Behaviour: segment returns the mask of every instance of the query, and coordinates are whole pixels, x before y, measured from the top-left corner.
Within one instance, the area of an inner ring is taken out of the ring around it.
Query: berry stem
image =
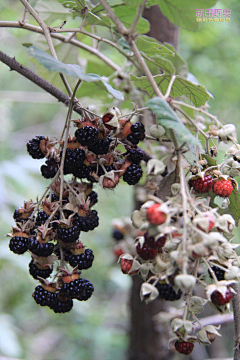
[[[194,313],[191,312],[191,315],[193,319],[197,322],[202,330],[204,329],[201,323]]]

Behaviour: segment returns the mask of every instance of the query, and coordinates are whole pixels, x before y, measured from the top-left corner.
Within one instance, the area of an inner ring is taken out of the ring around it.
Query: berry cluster
[[[94,258],[93,251],[85,247],[79,239],[81,232],[93,231],[99,224],[98,212],[92,208],[98,201],[97,193],[93,189],[93,183],[99,183],[103,188],[112,189],[118,184],[120,177],[130,185],[136,185],[142,176],[142,169],[140,163],[144,158],[144,153],[134,145],[129,146],[127,140],[131,132],[134,139],[131,144],[136,144],[144,138],[144,126],[140,123],[133,124],[127,120],[118,125],[118,131],[111,124],[111,117],[105,116],[103,119],[99,118],[90,120],[82,119],[73,121],[77,129],[73,137],[69,136],[67,141],[52,140],[42,135],[36,136],[27,143],[27,152],[35,159],[47,159],[40,169],[42,176],[47,179],[51,179],[51,183],[48,187],[48,191],[38,202],[28,201],[20,208],[16,209],[13,216],[16,224],[11,233],[7,234],[11,237],[9,244],[10,250],[16,254],[23,254],[28,251],[32,257],[29,266],[29,273],[35,279],[40,281],[33,294],[34,301],[43,306],[48,306],[53,310],[60,313],[70,311],[73,305],[73,298],[83,302],[91,297],[94,289],[92,284],[88,280],[81,278],[81,271],[91,268]],[[117,149],[117,145],[123,145],[126,150],[125,154]],[[72,179],[65,180],[61,175],[73,175]],[[66,270],[70,266],[73,270]],[[126,127],[129,131],[126,135]]]
[[[196,177],[190,180],[191,185],[197,193],[206,193],[212,190],[213,190],[214,194],[221,197],[229,197],[233,190],[233,186],[231,181],[221,178],[216,180],[215,181],[211,175],[209,175],[205,174],[203,178],[201,177]]]

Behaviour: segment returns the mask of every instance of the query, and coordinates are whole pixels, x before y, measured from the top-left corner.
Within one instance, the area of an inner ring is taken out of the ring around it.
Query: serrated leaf
[[[181,121],[173,110],[167,102],[158,97],[156,97],[149,100],[146,104],[151,110],[155,113],[156,117],[157,124],[159,124],[167,129],[173,129],[177,135],[178,139],[182,142],[193,145],[200,146],[199,142],[192,134],[189,130]]]
[[[150,60],[152,63],[160,67],[165,73],[174,74],[175,74],[175,68],[172,63],[172,62],[163,57],[162,57],[158,55],[154,55],[156,56],[152,56]]]
[[[35,58],[37,61],[51,72],[57,72],[62,73],[69,76],[72,76],[87,82],[96,82],[101,81],[106,88],[108,92],[116,98],[120,100],[124,100],[122,93],[114,88],[98,75],[93,73],[85,74],[84,75],[83,70],[79,65],[71,64],[66,64],[54,58],[50,55],[39,48],[35,46],[29,46],[28,51],[29,55]]]
[[[129,28],[133,22],[136,16],[137,10],[138,9],[134,6],[128,6],[124,4],[121,6],[119,6],[114,9],[114,11],[117,16],[126,27],[127,28]],[[135,30],[141,34],[147,33],[150,29],[150,25],[148,21],[149,20],[143,19],[145,18],[140,17]]]
[[[206,90],[203,86],[194,84],[187,80],[180,77],[181,76],[176,76],[175,80],[172,87],[170,94],[173,98],[183,95],[187,96],[192,103],[197,107],[204,105],[209,98],[209,96]],[[130,78],[134,83],[134,85],[142,90],[147,91],[150,96],[154,96],[154,92],[150,83],[146,76],[139,77],[133,76],[135,75],[130,74]],[[162,75],[154,75],[154,79],[162,93],[165,94],[167,90],[169,83],[171,79],[171,74],[164,74]]]
[[[139,50],[143,52],[149,57],[157,55],[164,56],[168,56],[166,55],[173,56],[174,56],[174,51],[171,50],[166,46],[160,43],[160,42],[153,38],[149,37],[145,35],[141,35],[143,36],[139,36],[136,40],[136,44]]]
[[[216,0],[183,0],[185,1],[179,0],[150,0],[147,5],[148,7],[155,4],[158,4],[160,8],[162,13],[174,24],[182,27],[189,30],[197,30],[200,24],[196,20],[196,9],[207,9],[215,5]]]

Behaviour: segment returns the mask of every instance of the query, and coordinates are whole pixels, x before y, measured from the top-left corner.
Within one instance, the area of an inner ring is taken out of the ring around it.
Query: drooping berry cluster
[[[27,143],[27,151],[35,159],[45,159],[45,164],[41,165],[41,173],[44,178],[51,179],[47,194],[36,203],[31,200],[24,203],[23,207],[16,209],[13,215],[16,225],[10,234],[9,248],[13,252],[20,255],[28,251],[31,255],[31,260],[29,264],[29,272],[33,278],[41,282],[34,291],[33,297],[38,304],[49,307],[56,312],[66,312],[72,309],[74,299],[87,301],[93,293],[93,286],[88,280],[81,278],[81,271],[88,269],[92,266],[94,258],[93,251],[85,247],[79,239],[80,233],[94,230],[99,224],[98,212],[92,208],[98,201],[97,193],[93,189],[93,184],[97,182],[104,188],[113,189],[118,183],[121,176],[130,185],[136,184],[142,176],[142,169],[140,163],[144,157],[142,151],[135,146],[131,147],[126,140],[132,138],[133,145],[144,138],[144,126],[140,123],[132,124],[128,119],[117,126],[118,132],[108,121],[112,117],[106,117],[89,120],[83,119],[73,121],[77,128],[73,137],[69,136],[67,142],[49,139],[43,136],[36,136]],[[125,154],[115,148],[120,144],[126,147]],[[72,179],[68,180],[62,178],[62,175],[73,175]],[[74,269],[67,271],[66,262]],[[50,281],[49,277],[58,280]],[[126,133],[125,124],[129,131]],[[56,270],[56,275],[52,276]]]

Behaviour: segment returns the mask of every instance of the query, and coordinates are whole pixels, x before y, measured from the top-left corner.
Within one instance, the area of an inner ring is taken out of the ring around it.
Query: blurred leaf
[[[126,5],[137,6],[135,7],[142,5],[140,4],[144,1],[142,0],[123,0],[124,4]]]
[[[167,46],[166,46],[162,44],[153,38],[149,37],[145,35],[141,35],[143,36],[139,36],[136,41],[136,44],[139,50],[143,52],[149,57],[157,55],[164,56],[168,55],[171,56],[173,55],[174,57],[175,50],[172,50],[168,48],[168,43]]]
[[[17,336],[16,332],[14,328],[14,324],[13,322],[14,320],[12,316],[7,314],[0,314],[0,347],[1,353],[11,357],[20,357],[22,352]]]
[[[209,98],[209,96],[206,90],[203,86],[194,84],[187,80],[180,77],[181,76],[176,76],[175,80],[172,87],[170,95],[174,98],[183,95],[187,96],[192,103],[197,107],[204,105]],[[135,75],[130,74],[130,78],[134,83],[135,86],[141,89],[148,92],[150,96],[154,96],[154,92],[150,83],[146,76],[139,77],[133,76]],[[171,79],[171,75],[167,74],[159,75],[154,76],[154,79],[163,94],[165,94],[169,83]]]
[[[28,50],[29,55],[34,57],[41,64],[51,72],[58,71],[56,72],[62,73],[69,76],[72,76],[87,82],[96,82],[101,81],[104,85],[109,93],[119,100],[123,100],[124,98],[121,92],[115,89],[103,79],[98,75],[93,73],[85,74],[84,75],[83,70],[79,65],[71,64],[66,64],[54,58],[50,55],[39,48],[35,46],[30,46]]]
[[[158,4],[160,8],[162,13],[174,24],[182,27],[189,30],[198,30],[199,24],[196,20],[196,9],[206,9],[214,6],[217,0],[184,0],[186,1],[178,0],[151,0],[147,3],[147,7]]]
[[[39,14],[44,21],[46,22],[47,19],[48,23],[48,24],[52,24],[55,20],[66,20],[67,15],[71,15],[70,9],[66,9],[61,6],[62,5],[55,1],[42,0],[38,0],[36,4],[35,9]]]
[[[229,197],[230,203],[228,207],[229,208],[223,209],[219,208],[218,212],[221,214],[228,214],[232,215],[236,222],[237,227],[240,219],[240,192],[234,189]],[[210,205],[213,209],[214,208],[218,207],[218,204],[215,203],[215,198],[219,198],[212,192],[214,191],[212,191],[208,193],[208,197],[209,195],[211,199]]]
[[[167,102],[158,97],[156,97],[149,100],[146,104],[155,114],[157,123],[167,129],[171,129],[175,131],[179,140],[188,144],[200,146],[199,142],[192,134],[189,130],[181,121],[173,110]]]

